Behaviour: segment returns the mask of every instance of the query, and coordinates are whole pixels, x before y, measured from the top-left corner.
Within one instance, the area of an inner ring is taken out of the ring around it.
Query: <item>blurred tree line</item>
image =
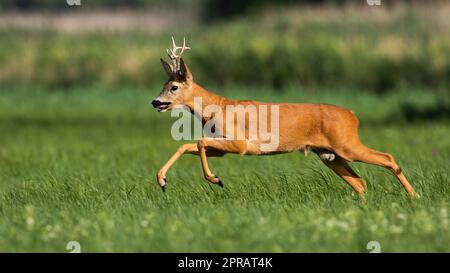
[[[84,9],[116,9],[120,8],[133,9],[138,9],[145,8],[150,9],[155,8],[178,9],[197,9],[204,20],[209,20],[226,19],[232,17],[252,13],[256,13],[268,6],[282,6],[294,4],[320,5],[327,4],[333,5],[354,4],[366,4],[366,0],[173,0],[169,1],[165,0],[98,0],[94,1],[80,0]],[[66,0],[2,0],[0,3],[0,11],[14,10],[15,11],[61,11],[67,9],[67,5]],[[382,4],[391,4],[395,2],[406,2],[403,0],[392,0]]]
[[[258,85],[278,88],[287,85],[318,86],[354,86],[383,93],[405,85],[440,87],[450,87],[450,18],[443,13],[447,9],[438,7],[434,9],[433,20],[419,12],[420,6],[385,12],[379,21],[380,13],[372,13],[372,8],[360,9],[350,14],[339,9],[329,10],[320,16],[301,7],[276,10],[266,16],[251,16],[210,25],[201,23],[195,27],[185,29],[176,27],[158,34],[153,34],[129,29],[123,32],[103,32],[67,33],[48,31],[30,31],[5,28],[0,31],[0,85],[35,84],[51,87],[68,87],[84,84],[102,83],[112,86],[132,85],[149,86],[166,80],[158,59],[165,56],[164,49],[170,45],[170,36],[185,37],[193,49],[185,57],[198,83],[220,85]],[[273,2],[266,0],[229,1],[215,0],[174,0],[171,4],[188,5],[203,3],[213,19],[215,8],[222,18],[239,15],[236,11],[250,13]],[[38,7],[65,4],[64,0],[31,0],[2,0],[3,6],[32,10]],[[103,8],[107,1],[109,6],[163,5],[168,1],[126,0],[101,1],[95,1],[95,6]],[[292,4],[300,1],[283,0],[276,3]],[[340,5],[347,1],[321,1]]]
[[[158,0],[95,0],[97,1],[80,0],[83,9],[108,9],[125,8],[129,9],[146,8],[171,7],[180,6],[186,6],[190,3],[198,2],[201,0],[174,0],[170,1]],[[66,0],[2,0],[0,3],[0,10],[27,11],[61,11],[67,9],[68,4]]]
[[[350,0],[269,0],[247,0],[243,1],[239,0],[173,0],[169,1],[163,0],[97,0],[95,1],[81,0],[82,4],[89,8],[105,8],[105,9],[118,7],[131,8],[146,8],[166,6],[172,8],[181,7],[185,8],[192,4],[200,3],[205,5],[207,10],[213,10],[218,13],[222,10],[224,15],[230,15],[244,12],[253,7],[270,4],[279,5],[293,3],[300,4],[298,3],[319,4],[326,3],[341,4],[346,2],[350,2]],[[55,10],[64,9],[67,5],[66,0],[2,0],[1,5],[4,9],[27,10]]]
[[[379,93],[388,92],[400,86],[427,86],[431,87],[450,86],[450,38],[439,32],[435,33],[422,29],[420,23],[407,17],[374,27],[369,22],[361,21],[357,26],[343,22],[306,22],[302,25],[292,24],[283,16],[272,24],[261,26],[260,22],[223,24],[189,33],[187,39],[192,49],[184,55],[198,83],[218,85],[253,85],[279,88],[289,85],[314,86],[350,86],[372,90]],[[170,34],[152,35],[137,32],[111,33],[88,33],[81,35],[53,32],[25,33],[10,31],[0,31],[0,84],[8,85],[25,84],[36,84],[52,87],[68,87],[84,84],[103,83],[112,86],[151,86],[166,80],[159,61],[159,57],[166,57],[165,48],[170,47]],[[174,32],[178,40],[187,33]]]

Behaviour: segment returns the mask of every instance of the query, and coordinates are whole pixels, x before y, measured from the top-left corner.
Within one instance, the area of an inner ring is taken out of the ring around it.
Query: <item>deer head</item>
[[[153,100],[152,103],[153,107],[157,108],[158,112],[164,112],[171,109],[177,105],[183,105],[186,100],[192,96],[192,86],[193,80],[191,72],[181,57],[184,51],[191,49],[187,47],[184,37],[182,46],[176,46],[173,36],[172,39],[172,48],[166,50],[169,57],[172,63],[170,64],[161,58],[160,60],[163,68],[169,77],[168,81],[164,85],[162,90],[158,97]]]

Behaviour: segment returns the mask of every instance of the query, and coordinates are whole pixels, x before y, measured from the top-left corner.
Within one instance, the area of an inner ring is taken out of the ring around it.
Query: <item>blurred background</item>
[[[69,6],[65,0],[2,0],[0,4],[0,84],[4,86],[30,84],[63,89],[86,84],[99,83],[112,87],[125,86],[148,86],[165,81],[158,59],[166,54],[164,49],[170,45],[170,35],[180,39],[185,36],[193,49],[185,56],[199,83],[221,86],[238,84],[269,87],[279,89],[289,85],[310,86],[335,86],[355,87],[379,93],[389,92],[400,86],[422,86],[436,88],[448,87],[450,82],[450,3],[446,1],[383,1],[381,6],[370,6],[363,0],[357,1],[331,0],[325,1],[283,0],[276,1],[202,0],[141,0],[81,1],[81,6]]]
[[[65,251],[67,241],[78,240],[84,251],[159,251],[292,252],[325,251],[366,252],[367,241],[381,240],[383,251],[449,251],[450,174],[450,1],[380,1],[381,5],[368,5],[367,1],[237,0],[0,0],[0,176],[0,251]],[[367,203],[352,197],[348,186],[329,170],[313,155],[306,158],[295,153],[271,157],[249,157],[229,156],[209,159],[212,169],[224,180],[225,191],[204,182],[198,158],[185,156],[168,172],[168,192],[163,196],[154,175],[181,143],[171,139],[171,129],[174,119],[168,114],[157,113],[148,103],[158,95],[167,78],[159,61],[171,43],[171,35],[180,43],[184,36],[192,49],[183,54],[196,82],[210,90],[232,98],[271,101],[329,103],[352,109],[360,119],[360,137],[367,146],[392,153],[414,187],[422,196],[421,202],[409,202],[399,184],[386,170],[364,164],[352,164],[369,183]]]

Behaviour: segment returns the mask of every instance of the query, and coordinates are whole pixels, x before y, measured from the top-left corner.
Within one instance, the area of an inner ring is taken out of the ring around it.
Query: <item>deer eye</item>
[[[178,86],[175,86],[175,85],[171,87],[171,91],[176,91],[178,88]]]

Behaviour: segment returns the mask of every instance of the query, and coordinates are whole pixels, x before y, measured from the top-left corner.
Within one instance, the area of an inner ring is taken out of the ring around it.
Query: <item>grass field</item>
[[[392,153],[422,198],[416,201],[410,200],[392,174],[381,168],[358,163],[352,164],[368,183],[368,193],[365,200],[351,195],[351,189],[321,163],[314,153],[305,158],[300,152],[269,157],[245,157],[233,155],[210,159],[210,167],[224,181],[225,189],[208,184],[203,178],[199,158],[187,154],[168,173],[168,188],[166,194],[160,190],[155,179],[157,171],[181,143],[172,140],[170,134],[171,114],[159,114],[149,106],[149,101],[157,95],[160,86],[146,90],[107,90],[101,87],[55,92],[26,87],[0,91],[0,247],[0,251],[39,251],[66,252],[67,241],[80,241],[82,252],[112,251],[169,252],[177,251],[298,252],[368,252],[365,245],[370,241],[380,241],[382,252],[420,251],[450,251],[450,182],[449,171],[450,149],[450,125],[448,111],[442,115],[432,110],[441,107],[449,95],[425,90],[406,90],[380,96],[358,90],[299,90],[288,88],[277,93],[267,90],[229,88],[224,92],[231,97],[279,101],[328,102],[351,108],[361,118],[361,140],[370,147]]]

